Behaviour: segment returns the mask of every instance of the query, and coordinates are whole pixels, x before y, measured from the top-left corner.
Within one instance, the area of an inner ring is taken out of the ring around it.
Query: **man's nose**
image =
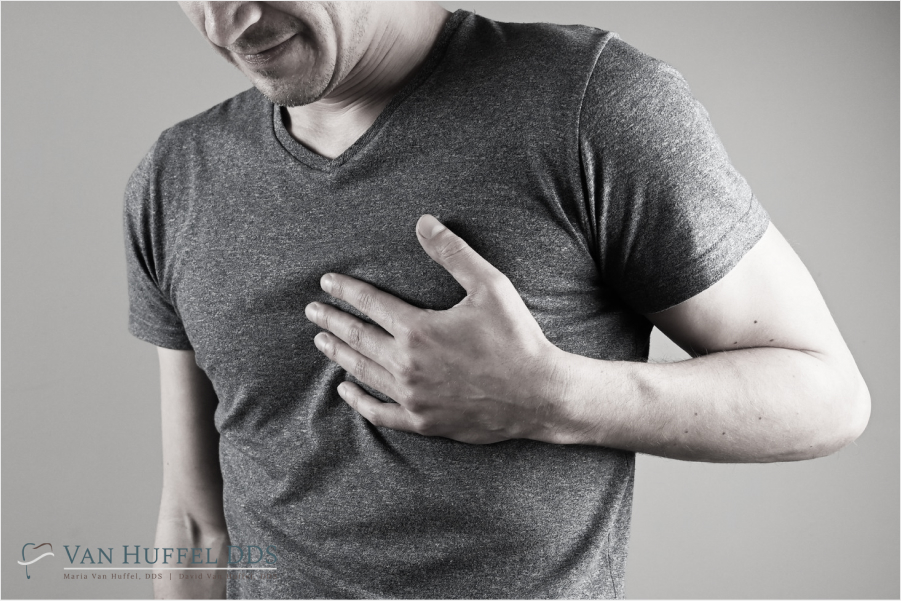
[[[204,23],[206,35],[211,42],[220,47],[227,48],[233,44],[242,34],[248,28],[260,20],[262,14],[262,10],[258,2],[203,2],[204,10]]]

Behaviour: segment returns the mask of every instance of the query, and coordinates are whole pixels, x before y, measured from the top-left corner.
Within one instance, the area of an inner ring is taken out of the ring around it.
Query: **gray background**
[[[815,277],[869,385],[874,405],[869,427],[856,444],[828,458],[799,463],[767,465],[706,465],[639,456],[626,593],[634,598],[899,598],[899,169],[898,3],[445,3],[501,20],[583,23],[619,32],[625,41],[679,68],[709,111],[731,157]],[[63,582],[64,544],[121,548],[122,544],[152,546],[161,480],[157,367],[154,348],[126,334],[127,302],[121,228],[121,198],[126,179],[161,130],[250,86],[205,44],[174,3],[2,3],[2,271],[3,275],[2,430],[2,597],[7,598],[138,598],[152,595],[149,582]],[[25,542],[52,542],[57,554],[30,567],[31,581],[16,562]],[[652,352],[659,360],[685,357],[656,333]]]

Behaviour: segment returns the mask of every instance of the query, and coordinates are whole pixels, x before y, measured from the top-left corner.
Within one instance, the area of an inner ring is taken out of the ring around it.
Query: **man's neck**
[[[320,100],[308,105],[287,108],[288,128],[292,136],[313,151],[328,158],[338,157],[367,131],[394,96],[420,67],[434,45],[450,13],[432,2],[412,2],[403,9],[405,14],[386,14],[362,57],[337,87]]]

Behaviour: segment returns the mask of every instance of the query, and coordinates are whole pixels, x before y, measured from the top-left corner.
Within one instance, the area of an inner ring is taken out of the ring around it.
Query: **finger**
[[[343,300],[373,320],[391,334],[396,336],[403,331],[403,324],[409,324],[421,310],[369,284],[346,275],[327,273],[321,279],[321,286],[324,291],[336,298]]]
[[[428,255],[436,262],[447,270],[468,293],[472,293],[481,286],[503,279],[503,274],[477,253],[461,238],[452,232],[431,215],[422,215],[417,224],[417,232],[420,243]]]
[[[341,398],[371,423],[376,426],[385,427],[402,431],[415,432],[408,412],[401,405],[382,402],[369,395],[359,386],[350,382],[342,382],[337,389]]]
[[[383,367],[373,360],[354,350],[348,345],[335,336],[325,332],[321,332],[314,337],[314,342],[317,348],[330,359],[339,365],[358,380],[390,397],[396,388],[396,382],[393,376]]]
[[[391,351],[390,345],[394,342],[393,338],[381,328],[365,322],[356,317],[327,304],[314,302],[309,304],[304,311],[309,320],[332,333],[349,345],[353,349],[378,362],[381,356]]]

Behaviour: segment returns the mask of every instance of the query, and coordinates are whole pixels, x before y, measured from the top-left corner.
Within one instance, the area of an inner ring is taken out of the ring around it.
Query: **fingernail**
[[[326,342],[326,334],[321,332],[314,337],[314,343],[317,348],[321,351],[323,350]]]
[[[427,214],[420,219],[419,232],[424,238],[429,239],[446,229],[444,225],[439,222],[435,217]]]
[[[347,391],[347,387],[345,383],[341,383],[337,388],[338,393],[343,397],[344,397]]]
[[[324,291],[328,292],[332,289],[333,279],[331,274],[326,274],[322,276],[320,283],[321,287]]]
[[[318,303],[311,303],[306,306],[305,311],[305,315],[310,321],[314,321],[319,310]]]

